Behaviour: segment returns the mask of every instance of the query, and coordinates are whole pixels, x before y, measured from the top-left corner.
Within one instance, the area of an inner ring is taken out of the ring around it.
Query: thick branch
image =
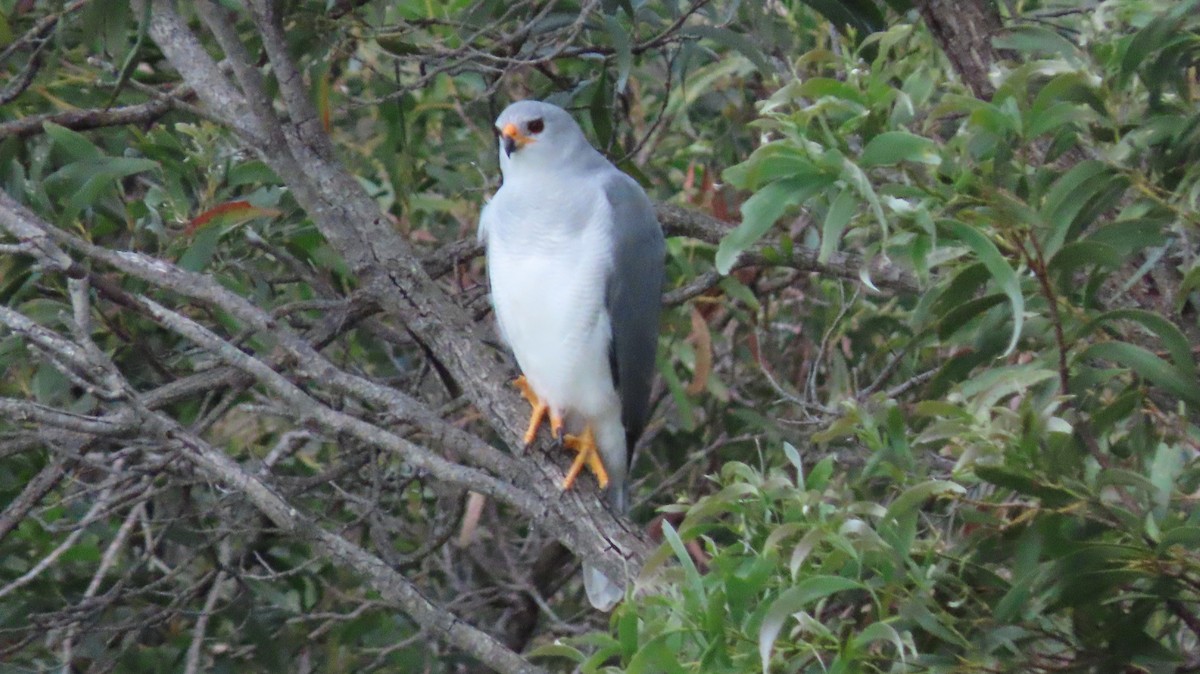
[[[993,0],[917,0],[915,4],[930,31],[950,61],[955,70],[977,97],[989,101],[996,91],[989,78],[989,73],[998,55],[991,41],[1002,29],[1001,19]]]

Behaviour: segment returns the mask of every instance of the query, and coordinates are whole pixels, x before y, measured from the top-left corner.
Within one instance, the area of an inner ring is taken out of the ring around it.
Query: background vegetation
[[[0,672],[268,671],[957,672],[1200,672],[1200,261],[1200,2],[1167,0],[906,2],[360,1],[0,0],[0,538]],[[480,206],[499,181],[490,122],[509,100],[540,97],[572,109],[598,147],[649,189],[670,239],[655,418],[637,450],[631,519],[607,514],[590,487],[558,494],[565,457],[547,444],[513,454],[524,413],[494,341],[474,228]],[[629,575],[630,596],[609,616],[586,606],[573,552]]]

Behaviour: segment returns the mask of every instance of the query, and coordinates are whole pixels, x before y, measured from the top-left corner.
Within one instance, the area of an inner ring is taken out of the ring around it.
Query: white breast
[[[610,416],[620,405],[612,382],[608,356],[611,330],[604,304],[607,279],[611,269],[611,243],[606,233],[608,214],[606,201],[575,191],[568,200],[541,193],[536,205],[505,198],[503,188],[488,206],[486,240],[492,300],[501,334],[512,350],[520,368],[535,392],[557,412],[584,421]]]

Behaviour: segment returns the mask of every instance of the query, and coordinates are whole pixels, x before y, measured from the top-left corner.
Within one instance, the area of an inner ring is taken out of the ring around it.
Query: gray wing
[[[614,268],[606,286],[606,304],[613,332],[609,355],[613,381],[622,403],[622,419],[627,441],[627,461],[631,457],[634,444],[648,421],[650,389],[654,375],[662,291],[664,282],[665,241],[650,200],[634,179],[618,172],[604,187],[614,220],[613,254]]]

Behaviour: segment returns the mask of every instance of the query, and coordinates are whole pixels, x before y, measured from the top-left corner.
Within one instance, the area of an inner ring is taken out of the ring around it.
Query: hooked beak
[[[534,138],[525,135],[520,132],[515,124],[510,123],[505,125],[501,132],[501,140],[506,156],[510,156],[518,149],[530,143],[534,142]]]

